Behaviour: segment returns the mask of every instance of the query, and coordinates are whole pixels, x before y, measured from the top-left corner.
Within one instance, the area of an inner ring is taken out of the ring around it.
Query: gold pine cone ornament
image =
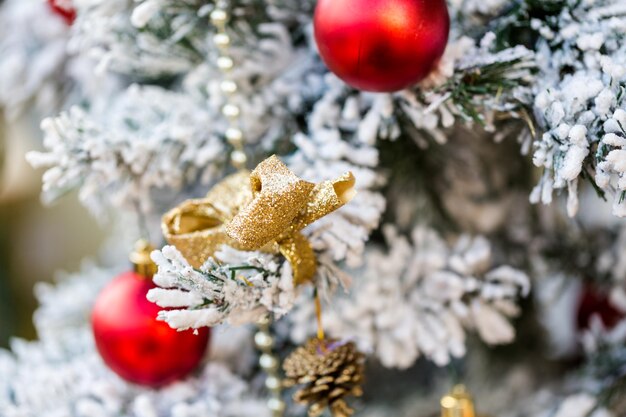
[[[363,380],[365,358],[363,354],[359,352],[353,342],[342,342],[335,340],[322,340],[313,338],[290,354],[284,362],[283,366],[285,377],[284,386],[289,387],[297,385],[301,386],[294,394],[294,401],[309,406],[308,413],[309,417],[316,417],[321,415],[327,406],[334,417],[348,417],[352,415],[354,410],[346,403],[345,398],[349,396],[358,397],[362,395],[361,384]]]

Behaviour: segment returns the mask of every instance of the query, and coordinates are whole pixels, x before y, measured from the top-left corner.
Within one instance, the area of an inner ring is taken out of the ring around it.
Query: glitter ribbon
[[[355,195],[353,174],[349,172],[332,181],[326,181],[316,184],[302,180],[292,172],[274,155],[259,164],[252,172],[242,171],[227,177],[211,189],[205,198],[186,201],[163,216],[162,227],[166,240],[180,251],[192,266],[199,267],[224,244],[240,250],[257,250],[269,253],[282,254],[291,264],[296,285],[311,281],[316,271],[316,258],[310,243],[300,231],[306,226],[346,204]]]

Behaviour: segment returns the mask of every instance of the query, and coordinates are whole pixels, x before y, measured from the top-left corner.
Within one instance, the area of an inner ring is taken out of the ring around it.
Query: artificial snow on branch
[[[65,333],[71,335],[79,328],[83,327],[88,319],[90,311],[98,293],[113,277],[118,275],[119,270],[112,268],[105,268],[99,267],[89,260],[84,260],[79,272],[70,274],[64,272],[57,275],[54,283],[40,282],[35,285],[35,295],[40,305],[34,313],[33,319],[38,335],[41,339],[63,338]]]
[[[515,316],[519,313],[515,301],[518,296],[526,296],[530,289],[529,279],[524,273],[509,266],[493,267],[490,244],[484,237],[462,236],[452,248],[433,230],[419,227],[413,230],[411,242],[398,234],[392,226],[385,226],[384,231],[390,248],[387,254],[373,248],[367,255],[367,264],[347,297],[337,296],[324,314],[324,323],[331,337],[345,337],[355,339],[363,350],[372,352],[387,367],[408,368],[422,354],[441,366],[448,364],[452,357],[462,357],[465,353],[465,331],[474,329],[487,344],[510,343],[514,337],[514,329],[506,318]],[[313,313],[305,303],[298,303],[299,309],[289,316],[292,320],[292,338],[298,341],[308,336]]]
[[[624,130],[626,119],[626,105],[624,97],[626,85],[626,10],[619,0],[606,0],[587,2],[569,0],[558,3],[557,12],[548,20],[531,19],[529,23],[539,36],[537,47],[537,59],[540,69],[534,87],[535,92],[534,107],[537,120],[544,133],[537,142],[533,162],[545,171],[530,197],[532,202],[551,203],[554,190],[567,189],[569,195],[567,209],[569,215],[574,216],[578,209],[578,182],[588,180],[602,197],[609,193],[614,195],[613,214],[622,217],[626,216],[626,183],[623,178],[626,167],[623,162],[626,134]],[[549,1],[546,6],[557,7]]]
[[[80,189],[79,199],[99,217],[103,216],[107,207],[125,207],[150,212],[153,208],[151,193],[157,190],[180,190],[187,185],[199,181],[206,183],[214,179],[224,165],[224,145],[217,132],[209,128],[216,125],[211,115],[199,104],[186,95],[175,93],[156,87],[132,86],[112,104],[113,109],[101,118],[78,107],[73,108],[57,117],[45,119],[41,124],[45,134],[44,145],[46,152],[29,152],[26,159],[36,168],[48,168],[43,177],[43,199],[48,203],[74,189]]]
[[[245,142],[250,146],[255,145],[258,150],[266,152],[274,146],[289,137],[298,130],[298,117],[308,110],[307,105],[322,94],[321,72],[319,66],[307,45],[296,46],[288,28],[282,22],[268,22],[257,25],[257,32],[238,42],[232,40],[233,45],[229,49],[235,64],[233,69],[229,73],[229,79],[236,83],[238,89],[229,96],[229,101],[239,107],[240,111],[239,121]],[[217,67],[214,61],[206,61],[187,74],[183,81],[183,85],[187,94],[196,95],[205,100],[210,111],[219,115],[226,98],[220,87],[224,79],[224,72]]]
[[[354,91],[329,73],[326,77],[327,91],[317,103],[324,103],[327,110],[329,104],[344,107],[343,123],[358,124],[357,136],[360,141],[374,145],[376,138],[397,139],[410,126],[431,137],[440,144],[447,142],[445,129],[451,127],[458,121],[483,124],[487,129],[492,130],[496,113],[503,114],[516,118],[528,118],[523,109],[531,100],[529,86],[533,80],[532,74],[535,68],[534,53],[521,45],[495,52],[493,45],[496,36],[489,32],[477,46],[471,38],[463,37],[450,42],[443,57],[429,76],[414,88],[404,90],[391,94],[379,94]],[[417,138],[412,138],[421,144]]]
[[[69,29],[62,19],[54,15],[46,3],[41,1],[6,0],[0,7],[0,75],[0,103],[9,118],[14,118],[21,114],[34,101],[35,106],[46,115],[52,113],[60,106],[63,95],[64,68],[67,62],[66,44],[69,36]]]
[[[415,127],[428,133],[437,141],[441,143],[447,142],[442,129],[450,127],[459,119],[467,123],[480,123],[488,130],[493,132],[495,113],[508,114],[509,117],[522,118],[523,106],[530,101],[528,86],[532,83],[535,66],[533,52],[520,45],[499,51],[494,48],[495,34],[489,31],[477,46],[472,39],[464,36],[454,41],[450,42],[443,57],[431,74],[415,89],[411,89],[398,93],[399,109],[412,122]]]
[[[352,172],[356,179],[357,194],[347,205],[309,225],[304,231],[316,252],[327,252],[335,262],[344,261],[353,266],[360,265],[365,245],[371,231],[377,227],[385,205],[384,199],[377,190],[382,183],[382,176],[372,169],[378,161],[376,149],[367,145],[343,140],[338,127],[325,126],[324,128],[311,129],[311,135],[298,134],[293,138],[299,150],[287,159],[287,164],[297,175],[312,181],[319,182],[334,178],[345,172]]]
[[[213,326],[226,322],[232,324],[255,323],[269,312],[279,317],[291,309],[296,295],[291,269],[288,262],[279,263],[275,256],[256,252],[241,252],[224,245],[222,250],[215,253],[215,259],[210,259],[198,269],[191,267],[178,250],[172,246],[165,246],[162,250],[153,252],[152,257],[159,268],[153,279],[160,288],[149,290],[148,299],[161,307],[168,308],[159,312],[159,319],[165,321],[172,327],[182,330],[207,326]]]
[[[217,362],[208,363],[200,373],[185,380],[158,390],[143,389],[124,382],[106,368],[94,348],[90,328],[78,328],[74,335],[63,340],[43,340],[35,342],[16,340],[12,346],[12,353],[0,349],[0,372],[4,376],[0,381],[0,407],[4,417],[34,417],[58,415],[77,417],[152,417],[157,415],[167,417],[190,417],[200,415],[208,415],[220,417],[269,417],[269,412],[263,400],[255,395],[245,381],[231,372],[224,364]]]
[[[138,2],[122,0],[78,0],[73,3],[77,11],[77,18],[73,24],[73,31],[68,47],[71,52],[89,57],[98,61],[98,72],[109,70],[149,79],[161,76],[169,76],[187,72],[204,59],[208,52],[209,34],[206,22],[210,9],[203,1],[191,0],[172,2],[153,0]]]

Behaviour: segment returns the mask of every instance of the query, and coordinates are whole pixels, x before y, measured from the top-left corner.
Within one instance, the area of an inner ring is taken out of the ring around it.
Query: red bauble
[[[368,91],[388,92],[400,90],[418,82],[427,75],[444,52],[448,37],[450,21],[445,0],[318,0],[314,18],[315,38],[322,58],[332,72],[351,86]]]
[[[582,290],[579,301],[577,315],[577,326],[579,330],[588,329],[590,326],[591,317],[598,316],[607,329],[613,329],[625,316],[625,314],[612,305],[608,296],[588,284]]]
[[[71,0],[47,0],[49,5],[53,12],[63,18],[67,25],[71,25],[75,19],[76,13]]]
[[[197,335],[190,330],[180,332],[169,327],[167,323],[155,320],[160,307],[146,299],[146,294],[154,285],[151,280],[133,272],[127,272],[114,279],[98,296],[92,314],[92,326],[97,348],[103,360],[114,372],[127,381],[152,387],[159,387],[184,377],[196,368],[202,360],[209,341],[210,332],[208,328],[199,329]]]

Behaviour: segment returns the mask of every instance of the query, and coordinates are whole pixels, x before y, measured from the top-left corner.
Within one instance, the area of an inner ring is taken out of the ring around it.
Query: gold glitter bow
[[[281,253],[291,264],[296,285],[312,280],[316,270],[316,260],[312,247],[301,231],[306,226],[346,204],[355,195],[353,174],[349,172],[334,180],[314,184],[300,179],[274,155],[259,164],[252,172],[242,171],[227,177],[211,189],[205,198],[186,201],[163,216],[162,223],[163,232],[167,241],[177,247],[192,266],[199,267],[224,244],[240,250],[258,250],[270,253]]]

